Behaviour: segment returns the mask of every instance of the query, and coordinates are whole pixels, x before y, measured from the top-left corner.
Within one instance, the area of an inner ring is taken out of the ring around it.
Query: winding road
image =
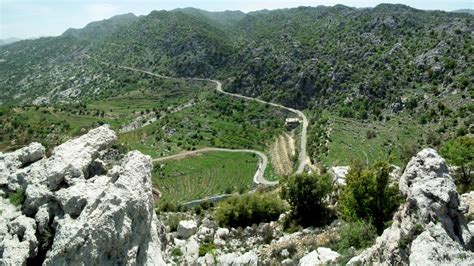
[[[255,174],[253,180],[254,184],[262,184],[272,186],[278,184],[278,181],[269,181],[264,178],[264,173],[266,168],[268,164],[268,158],[265,154],[261,152],[256,150],[246,149],[236,149],[216,148],[212,148],[204,148],[192,151],[188,151],[164,157],[157,158],[152,160],[154,162],[158,162],[175,159],[181,159],[185,157],[201,153],[216,151],[224,152],[243,153],[251,153],[256,154],[260,158],[258,166]]]
[[[158,74],[148,71],[125,66],[117,66],[120,68],[143,73],[157,77],[167,79],[181,80],[184,79],[186,80],[203,81],[211,82],[216,84],[216,90],[220,93],[230,96],[251,101],[255,101],[264,104],[269,105],[287,110],[297,115],[302,120],[302,126],[300,144],[299,155],[298,159],[299,163],[295,174],[302,174],[306,165],[311,166],[311,161],[306,152],[308,120],[304,113],[298,110],[278,104],[238,94],[227,92],[222,89],[222,83],[217,80],[201,78],[171,77]],[[273,185],[278,184],[278,181],[269,181],[264,178],[264,173],[268,163],[268,159],[266,155],[260,151],[245,149],[235,149],[213,148],[204,148],[199,150],[185,152],[178,154],[155,159],[152,161],[162,161],[204,152],[213,151],[238,152],[248,152],[256,154],[260,157],[260,162],[253,181],[258,184]]]

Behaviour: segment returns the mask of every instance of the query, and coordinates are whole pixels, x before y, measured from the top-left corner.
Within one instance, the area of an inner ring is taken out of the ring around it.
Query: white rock
[[[195,221],[193,220],[183,220],[179,222],[177,229],[177,233],[178,237],[183,238],[181,239],[186,239],[195,234],[197,230],[197,225]]]
[[[183,257],[184,255],[185,261],[189,264],[195,263],[199,256],[199,244],[194,236],[187,241],[185,246],[184,248],[184,252]]]
[[[209,253],[208,253],[202,257],[199,257],[196,262],[197,262],[198,265],[206,266],[209,265],[216,265],[216,262],[213,255]]]
[[[454,182],[443,159],[432,149],[424,149],[411,159],[400,179],[399,188],[406,197],[406,201],[394,216],[392,225],[384,231],[382,235],[377,238],[375,245],[350,260],[348,264],[370,264],[374,263],[395,264],[423,264],[427,265],[460,264],[470,265],[474,263],[474,239],[464,217]]]
[[[6,233],[2,238],[3,238],[0,244],[0,251],[2,251],[0,261],[0,265],[25,265],[28,258],[36,256],[38,249],[38,242],[35,234],[36,230],[36,225],[34,219],[21,215],[15,218],[8,223]]]
[[[338,258],[340,257],[340,254],[336,252],[331,250],[330,248],[320,247],[315,250],[309,253],[300,259],[299,264],[299,265],[304,266],[308,266],[325,264],[336,263]]]
[[[215,237],[222,239],[226,239],[228,237],[229,233],[229,229],[225,228],[219,228],[216,230]]]
[[[461,195],[461,202],[462,204],[465,209],[466,213],[465,213],[467,217],[470,217],[470,219],[474,219],[474,191],[471,191],[467,193]]]
[[[30,145],[10,153],[0,154],[0,185],[4,185],[8,184],[9,190],[14,190],[24,188],[26,181],[27,180],[23,180],[22,176],[17,177],[14,173],[27,165],[37,161],[43,158],[45,154],[45,148],[40,144],[35,142],[30,144]]]
[[[43,233],[48,226],[50,219],[49,206],[46,204],[40,207],[35,215],[35,220],[37,224],[38,228],[39,233]]]
[[[201,240],[205,240],[207,238],[212,238],[213,234],[214,234],[214,230],[213,229],[201,226],[198,231],[197,234],[198,238]]]
[[[125,156],[121,167],[114,167],[106,176],[93,174],[96,160],[99,152],[109,147],[116,139],[115,133],[106,126],[101,126],[78,138],[69,141],[55,148],[51,157],[43,159],[44,147],[35,144],[16,152],[0,155],[0,173],[4,175],[8,171],[8,186],[25,188],[26,200],[22,207],[23,215],[4,200],[0,198],[0,206],[2,210],[0,217],[0,265],[25,265],[27,259],[36,257],[38,242],[36,238],[36,231],[43,232],[52,225],[55,233],[53,244],[46,255],[44,265],[122,265],[164,265],[161,252],[161,238],[165,237],[162,224],[156,218],[152,194],[151,173],[152,165],[150,157],[137,152],[131,152]],[[35,220],[26,216],[35,217]]]
[[[257,254],[253,251],[250,251],[243,254],[233,253],[229,253],[222,255],[220,255],[217,259],[217,264],[220,265],[224,266],[233,265],[258,265],[258,258]]]
[[[67,215],[58,221],[58,225],[54,239],[53,245],[47,255],[45,265],[81,264],[85,265],[108,264],[132,264],[164,265],[160,251],[160,241],[157,234],[156,216],[154,212],[151,185],[151,170],[152,166],[150,157],[145,156],[138,152],[130,152],[124,159],[121,172],[116,181],[108,183],[101,193],[94,197],[89,195],[86,205],[76,220]]]
[[[339,185],[345,185],[346,183],[345,179],[347,174],[349,171],[349,166],[334,166],[336,167],[331,167],[331,171],[330,172],[333,178],[333,183]]]

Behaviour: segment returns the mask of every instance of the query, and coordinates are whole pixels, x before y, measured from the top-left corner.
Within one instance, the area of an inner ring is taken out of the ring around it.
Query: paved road
[[[182,79],[212,82],[216,84],[216,90],[221,93],[234,97],[252,101],[256,101],[265,104],[280,108],[285,109],[299,116],[302,121],[302,127],[300,143],[299,155],[298,159],[299,163],[295,174],[301,174],[304,170],[306,165],[311,165],[310,159],[306,152],[307,140],[307,134],[308,120],[304,113],[298,110],[284,106],[279,104],[268,102],[263,100],[242,95],[233,93],[227,92],[222,89],[222,83],[217,80],[201,78],[182,78],[170,77],[153,73],[154,72],[123,66],[119,66],[120,68],[144,73],[161,78],[172,79]]]
[[[265,170],[268,164],[268,158],[265,154],[261,152],[256,150],[244,149],[237,149],[215,148],[204,148],[192,151],[188,151],[173,155],[159,158],[153,159],[153,162],[158,162],[175,159],[180,159],[192,155],[200,153],[210,152],[215,151],[224,152],[243,153],[241,152],[247,153],[251,153],[256,154],[260,158],[258,166],[255,174],[253,180],[254,184],[259,184],[270,185],[270,186],[278,184],[278,181],[270,181],[266,180],[264,176]]]

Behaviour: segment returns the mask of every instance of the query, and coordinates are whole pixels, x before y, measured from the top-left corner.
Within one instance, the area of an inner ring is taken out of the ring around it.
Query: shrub
[[[180,248],[176,247],[171,251],[171,256],[175,257],[179,257],[183,255],[183,254]]]
[[[281,183],[281,197],[287,200],[291,206],[291,214],[289,219],[295,219],[297,223],[301,223],[303,225],[318,225],[326,222],[329,214],[326,204],[324,201],[332,191],[332,180],[330,175],[300,174],[302,175],[294,175],[284,178]]]
[[[187,216],[183,214],[177,213],[175,214],[173,214],[169,215],[166,221],[166,222],[170,228],[171,233],[172,232],[176,231],[180,221],[182,220],[186,220],[187,218]]]
[[[375,138],[377,134],[376,131],[375,131],[371,129],[369,129],[366,134],[367,139],[371,139]]]
[[[16,206],[20,206],[24,203],[25,199],[25,195],[23,190],[22,189],[18,189],[9,196],[9,199],[12,204]]]
[[[370,223],[362,221],[358,221],[356,222],[348,223],[341,228],[340,233],[340,239],[337,244],[337,250],[341,251],[349,249],[351,247],[358,249],[362,249],[371,246],[377,236],[376,232],[376,228]]]
[[[239,227],[243,227],[255,224],[277,220],[280,214],[286,211],[287,209],[285,202],[280,199],[273,193],[255,193],[233,196],[219,203],[214,214],[215,219],[222,226]]]
[[[175,212],[177,211],[177,207],[174,203],[167,201],[163,203],[157,209],[157,211],[158,213],[163,212]]]
[[[458,166],[457,173],[455,177],[460,193],[464,193],[474,189],[474,184],[471,177],[472,176],[471,172],[474,167],[474,138],[469,136],[463,136],[449,141],[445,144],[444,144],[440,150],[441,155],[447,160],[447,162],[453,165]]]
[[[398,186],[393,186],[389,184],[390,172],[393,168],[386,162],[378,162],[370,167],[365,167],[359,161],[351,164],[350,170],[346,177],[347,186],[343,188],[339,202],[340,212],[345,220],[352,222],[363,220],[372,223],[377,229],[378,234],[382,232],[387,221],[391,220],[393,214],[400,204],[401,198],[399,193]]]
[[[208,253],[211,253],[217,248],[215,244],[211,243],[205,243],[201,245],[200,244],[199,251],[199,255],[200,257],[204,256]]]

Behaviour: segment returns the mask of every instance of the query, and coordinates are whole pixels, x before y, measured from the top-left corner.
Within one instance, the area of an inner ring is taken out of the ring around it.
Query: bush
[[[156,211],[157,213],[164,212],[176,212],[177,210],[177,206],[173,203],[167,201],[167,202],[162,203],[157,209]]]
[[[20,206],[24,203],[25,199],[25,195],[23,190],[19,189],[18,189],[9,196],[9,199],[12,204],[16,206]]]
[[[326,204],[324,201],[332,191],[332,180],[329,174],[319,175],[302,174],[300,175],[294,175],[284,178],[281,183],[281,197],[289,202],[292,208],[291,219],[296,219],[296,222],[305,225],[318,225],[327,221],[329,214]]]
[[[220,226],[241,227],[277,220],[281,213],[285,212],[287,209],[285,202],[280,199],[273,193],[259,193],[252,193],[243,195],[233,196],[219,203],[215,212],[214,217]]]
[[[201,245],[200,244],[199,251],[199,257],[205,256],[208,253],[212,253],[217,248],[215,244],[211,243],[205,243]]]
[[[474,168],[474,138],[469,136],[462,136],[447,142],[440,150],[441,155],[447,160],[447,162],[458,167],[456,175],[455,180],[461,193],[465,193],[474,189],[474,182],[472,182],[471,173]]]
[[[366,134],[367,139],[371,139],[375,138],[377,134],[376,131],[375,131],[371,129],[369,129]]]
[[[346,250],[352,247],[359,249],[363,249],[372,245],[374,241],[377,236],[376,232],[376,228],[370,223],[362,221],[357,222],[349,223],[343,226],[340,231],[340,239],[337,244],[337,250],[340,251]]]
[[[169,215],[166,221],[167,225],[170,227],[170,231],[172,232],[176,231],[180,221],[188,219],[187,218],[187,216],[183,214],[177,213],[178,214],[173,214]]]
[[[389,184],[389,175],[392,168],[387,162],[378,162],[370,167],[365,167],[359,161],[351,164],[350,170],[346,177],[347,186],[343,188],[339,202],[340,212],[346,221],[355,222],[362,220],[372,223],[376,228],[379,234],[382,232],[387,222],[392,219],[393,214],[401,203],[401,197],[399,193],[398,186],[393,186]]]
[[[176,247],[171,251],[171,256],[175,257],[179,257],[183,255],[183,254],[180,248]]]

